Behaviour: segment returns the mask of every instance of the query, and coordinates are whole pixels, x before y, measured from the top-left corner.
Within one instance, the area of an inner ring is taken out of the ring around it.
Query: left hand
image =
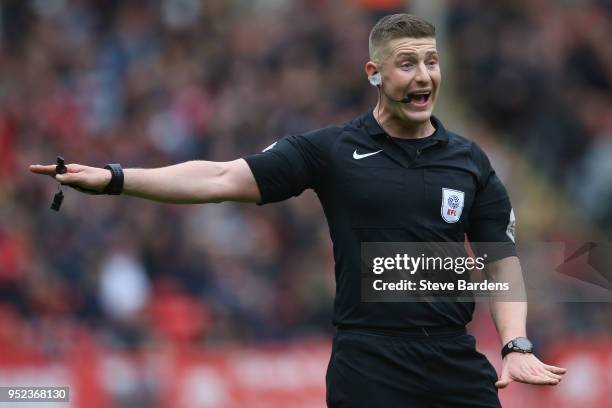
[[[545,364],[532,354],[526,354],[518,352],[513,352],[506,355],[502,362],[502,368],[500,377],[495,386],[501,389],[507,387],[511,382],[516,381],[527,384],[556,386],[562,379],[562,375],[566,374],[566,369]]]

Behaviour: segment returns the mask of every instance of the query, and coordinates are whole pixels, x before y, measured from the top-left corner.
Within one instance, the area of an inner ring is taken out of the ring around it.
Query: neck
[[[388,106],[378,103],[374,109],[374,117],[379,124],[385,131],[388,134],[394,137],[408,139],[412,139],[423,138],[431,135],[436,131],[430,119],[423,122],[418,122],[410,121],[400,109],[396,112],[391,111]]]

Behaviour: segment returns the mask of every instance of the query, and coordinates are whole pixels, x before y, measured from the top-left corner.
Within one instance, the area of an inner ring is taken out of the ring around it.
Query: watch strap
[[[501,353],[502,359],[506,357],[505,356],[514,351],[514,345],[513,340],[511,340],[503,347]]]
[[[108,164],[103,168],[110,170],[112,175],[111,179],[109,183],[102,192],[102,194],[116,195],[120,195],[122,193],[124,184],[124,175],[123,170],[120,164]]]

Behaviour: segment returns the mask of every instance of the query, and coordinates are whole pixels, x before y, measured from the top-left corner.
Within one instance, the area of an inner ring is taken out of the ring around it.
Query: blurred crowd
[[[58,214],[48,209],[58,184],[27,172],[28,163],[53,163],[60,154],[69,162],[98,166],[115,161],[126,167],[158,167],[187,160],[229,160],[264,149],[278,137],[344,121],[374,106],[377,96],[364,77],[368,32],[381,13],[395,10],[398,2],[353,1],[191,0],[4,0],[0,12],[0,345],[29,344],[55,353],[75,336],[88,335],[110,346],[131,347],[168,341],[196,343],[292,339],[330,333],[334,288],[331,246],[323,214],[314,194],[306,192],[301,198],[270,206],[227,204],[184,206],[160,204],[131,198],[89,197],[66,188],[64,206]],[[455,62],[453,80],[460,100],[540,166],[585,213],[611,230],[612,169],[608,160],[611,136],[612,49],[604,43],[611,38],[610,2],[592,2],[575,10],[563,8],[550,1],[492,2],[475,0],[450,2],[447,23]]]
[[[449,46],[453,56],[453,64],[451,84],[459,101],[464,101],[467,111],[502,144],[511,147],[516,165],[527,158],[533,169],[508,186],[515,205],[523,203],[518,220],[519,236],[535,241],[577,241],[584,240],[609,241],[612,237],[612,87],[612,2],[605,0],[562,2],[551,0],[457,0],[449,2],[446,16]],[[566,303],[560,307],[535,300],[529,307],[529,334],[541,348],[568,334],[581,335],[611,332],[612,324],[610,303]],[[609,289],[612,277],[609,258],[597,268],[606,279],[599,281]],[[554,189],[544,189],[532,183],[539,178],[545,179]],[[585,259],[578,269],[589,269]],[[571,296],[572,288],[565,288],[565,294]],[[535,269],[525,273],[543,273]]]
[[[517,149],[560,188],[577,216],[585,222],[598,225],[608,239],[612,236],[612,153],[612,46],[612,2],[608,0],[589,0],[570,2],[547,0],[468,0],[451,1],[447,16],[450,44],[455,60],[453,83],[458,94],[468,103],[474,114],[489,124],[499,136]]]
[[[348,119],[367,108],[374,100],[365,85],[361,66],[367,58],[367,37],[373,12],[364,12],[361,7],[331,2],[208,1],[172,0],[156,1],[20,0],[2,2],[2,39],[0,73],[0,123],[2,204],[0,230],[0,326],[0,341],[18,343],[25,339],[52,349],[83,330],[112,345],[132,346],[163,341],[193,342],[280,339],[329,333],[334,289],[331,247],[323,215],[314,194],[269,208],[244,205],[171,206],[127,198],[89,197],[68,189],[60,214],[48,209],[57,187],[56,182],[27,174],[27,163],[53,163],[59,153],[68,161],[98,166],[117,161],[125,167],[157,167],[192,159],[229,160],[259,151],[281,136]]]

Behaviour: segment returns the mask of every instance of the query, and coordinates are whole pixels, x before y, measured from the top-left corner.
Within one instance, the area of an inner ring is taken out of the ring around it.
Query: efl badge
[[[464,205],[464,192],[457,190],[445,188],[442,188],[442,198],[441,215],[444,221],[448,223],[456,223],[460,219]]]

